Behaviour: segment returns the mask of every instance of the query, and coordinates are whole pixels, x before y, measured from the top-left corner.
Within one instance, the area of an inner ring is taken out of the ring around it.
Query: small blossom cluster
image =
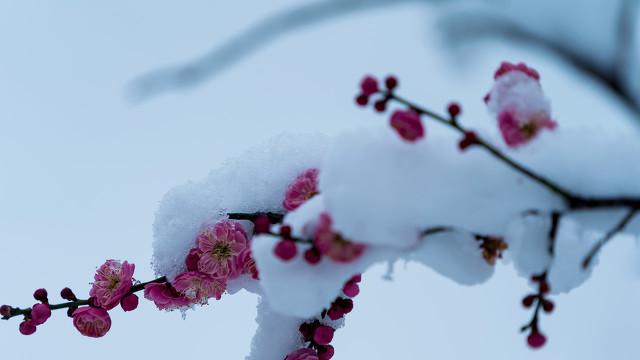
[[[51,316],[51,309],[67,308],[67,315],[73,319],[73,325],[83,335],[96,338],[104,336],[111,329],[111,320],[108,311],[120,305],[124,311],[131,311],[136,309],[138,304],[138,297],[132,292],[133,275],[136,266],[126,261],[122,262],[115,260],[108,260],[97,269],[92,286],[89,293],[89,300],[79,300],[70,288],[66,287],[60,291],[60,297],[70,302],[51,306],[46,289],[37,289],[33,296],[39,302],[28,309],[19,309],[4,305],[0,308],[0,312],[4,319],[23,314],[24,319],[19,326],[20,334],[31,335],[36,332],[37,327],[45,323]]]
[[[538,292],[526,295],[522,300],[522,305],[526,308],[531,308],[535,305],[533,317],[529,324],[523,326],[522,331],[530,330],[527,340],[528,345],[532,348],[537,349],[545,345],[547,338],[539,329],[539,313],[541,308],[546,313],[551,313],[554,309],[555,306],[553,302],[546,297],[550,291],[550,287],[548,282],[546,273],[533,276],[531,280],[538,286]]]
[[[161,310],[171,310],[197,304],[202,305],[207,304],[209,299],[214,298],[218,301],[226,289],[227,282],[235,279],[244,274],[248,275],[254,279],[258,279],[258,272],[253,258],[251,254],[250,245],[246,232],[238,222],[227,220],[222,220],[212,225],[206,224],[202,229],[196,239],[196,247],[192,248],[186,257],[185,262],[186,270],[175,277],[173,281],[165,283],[152,283],[145,286],[144,296],[155,303],[156,307]]]
[[[323,310],[319,319],[302,323],[299,328],[299,331],[303,340],[307,346],[292,352],[285,357],[285,360],[328,360],[332,358],[334,354],[334,347],[330,344],[334,336],[335,329],[323,322],[327,316],[330,320],[335,321],[340,319],[353,310],[353,301],[351,298],[355,297],[359,292],[358,284],[361,280],[361,275],[359,274],[354,276],[345,284],[343,294],[350,298],[339,297],[334,301],[328,309]]]
[[[315,228],[312,241],[293,238],[291,227],[287,224],[280,226],[278,235],[282,238],[274,247],[274,255],[286,262],[296,257],[298,250],[298,243],[312,243],[305,251],[303,255],[306,262],[312,265],[318,264],[325,256],[336,262],[344,263],[353,261],[361,256],[366,248],[366,245],[348,240],[332,229],[332,223],[331,216],[327,213],[321,213],[313,224]],[[286,209],[291,211],[296,209],[305,202],[318,194],[318,169],[313,168],[306,170],[296,177],[292,183],[288,186],[283,204]],[[270,225],[265,215],[255,220],[255,232],[260,233],[268,233]]]

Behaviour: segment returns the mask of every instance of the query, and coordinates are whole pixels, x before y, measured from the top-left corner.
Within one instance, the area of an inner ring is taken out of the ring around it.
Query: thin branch
[[[272,212],[258,212],[250,213],[232,212],[227,214],[228,218],[232,220],[246,220],[254,222],[258,217],[262,216],[266,216],[269,220],[271,224],[277,224],[282,223],[284,218],[284,214]]]
[[[571,209],[592,208],[600,208],[624,206],[636,208],[640,208],[640,198],[628,197],[595,198],[591,197],[584,197],[573,193],[564,187],[519,163],[485,140],[476,134],[475,145],[482,147],[500,161],[561,197]],[[420,106],[392,92],[386,91],[379,91],[382,96],[395,101],[406,106],[420,114],[428,117],[457,131],[463,135],[469,131],[458,122],[436,113]]]
[[[55,310],[70,308],[76,308],[87,305],[92,305],[91,299],[80,299],[63,303],[55,304],[50,304],[49,307],[52,311]],[[144,289],[145,286],[152,283],[163,283],[167,282],[167,278],[165,276],[146,282],[133,285],[129,291],[125,296],[138,292]],[[10,316],[6,317],[2,317],[3,320],[7,320],[13,317],[22,315],[26,316],[30,316],[32,308],[31,307],[23,309],[19,308],[13,308],[12,306]]]
[[[582,263],[583,269],[587,269],[595,256],[597,255],[604,245],[605,245],[617,234],[625,229],[629,222],[633,219],[640,209],[636,207],[630,209],[627,213],[613,228],[608,231],[602,239],[595,244],[584,259]]]

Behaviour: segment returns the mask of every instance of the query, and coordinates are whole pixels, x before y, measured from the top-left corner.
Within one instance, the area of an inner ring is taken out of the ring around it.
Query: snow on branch
[[[605,244],[624,231],[640,209],[640,167],[635,166],[640,149],[637,133],[564,128],[561,121],[552,116],[551,106],[542,89],[540,74],[528,65],[503,62],[494,75],[494,84],[483,99],[496,122],[484,128],[472,129],[464,126],[462,105],[450,103],[445,116],[398,95],[399,80],[388,76],[382,86],[374,76],[364,77],[355,103],[382,113],[394,107],[385,126],[349,131],[333,139],[322,136],[283,135],[229,162],[199,182],[188,183],[169,191],[162,201],[154,222],[153,263],[158,279],[143,283],[134,279],[135,266],[127,261],[107,260],[96,272],[88,298],[80,300],[66,287],[61,293],[64,303],[51,304],[44,288],[33,293],[38,303],[28,309],[2,305],[0,315],[7,320],[21,315],[20,332],[29,336],[50,317],[53,310],[67,309],[75,327],[86,337],[106,336],[111,326],[109,311],[119,306],[128,312],[137,308],[139,291],[160,310],[184,312],[244,289],[259,295],[258,327],[248,359],[326,360],[336,351],[331,344],[336,330],[345,325],[345,316],[352,311],[364,273],[371,265],[405,260],[419,263],[463,286],[481,285],[491,278],[500,262],[510,263],[535,290],[522,298],[522,305],[533,310],[531,320],[522,327],[532,348],[544,346],[547,336],[541,331],[541,314],[555,311],[554,295],[570,292],[588,279]],[[596,210],[603,212],[616,223],[605,233],[569,215]],[[612,215],[619,208],[626,209],[622,219]]]

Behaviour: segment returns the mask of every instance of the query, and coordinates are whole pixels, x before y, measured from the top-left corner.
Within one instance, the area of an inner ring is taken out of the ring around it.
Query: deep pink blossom
[[[132,286],[132,279],[135,268],[135,264],[130,264],[126,261],[122,262],[115,260],[109,260],[99,267],[94,277],[95,280],[89,293],[90,296],[95,298],[95,304],[107,310],[111,309],[118,305],[123,296],[125,296]]]
[[[521,72],[525,74],[536,81],[540,80],[539,73],[534,69],[529,67],[524,63],[513,64],[508,62],[502,62],[500,66],[496,71],[494,75],[494,79],[498,80],[497,79],[506,74],[512,71],[517,71]]]
[[[200,259],[201,251],[197,248],[192,248],[185,259],[185,265],[187,269],[187,271],[198,271],[198,264]]]
[[[135,294],[130,294],[126,296],[121,300],[121,306],[124,311],[127,312],[135,310],[138,306],[139,302],[139,297]]]
[[[287,188],[283,203],[284,208],[289,211],[295,210],[297,208],[303,203],[314,196],[318,193],[318,176],[319,170],[315,168],[310,168],[299,174]]]
[[[226,288],[226,284],[224,279],[214,277],[208,274],[197,272],[186,272],[177,276],[172,283],[172,284],[176,291],[193,304],[206,304],[209,298],[213,298],[220,299]]]
[[[40,325],[46,322],[51,316],[51,310],[48,304],[39,303],[33,306],[31,312],[31,318],[35,325]]]
[[[258,270],[256,266],[255,260],[252,256],[251,249],[247,248],[236,257],[236,268],[237,270],[235,275],[229,278],[234,278],[241,274],[246,274],[250,275],[254,279],[259,279],[259,275]]]
[[[400,137],[409,142],[414,142],[423,137],[424,137],[424,128],[419,114],[412,110],[397,110],[392,115],[390,122],[391,126],[396,130]]]
[[[19,330],[21,334],[26,335],[31,335],[36,332],[36,325],[34,321],[32,320],[26,320],[22,322],[21,322],[19,326]]]
[[[324,325],[321,325],[315,328],[314,332],[313,339],[315,343],[322,345],[328,345],[332,340],[334,335],[334,331],[335,331],[332,327]]]
[[[544,113],[537,114],[526,120],[518,120],[516,111],[512,109],[504,109],[498,116],[498,125],[506,144],[510,147],[517,147],[526,144],[537,135],[539,131],[546,128],[552,130],[557,127],[557,123],[551,119]]]
[[[82,335],[90,337],[97,338],[104,336],[110,329],[111,325],[111,319],[106,309],[88,306],[78,308],[78,309],[73,312],[73,323],[76,328]]]
[[[319,360],[318,356],[315,350],[308,348],[302,348],[291,353],[286,356],[285,360]]]
[[[231,273],[235,272],[236,262],[235,257],[248,247],[248,240],[245,232],[241,225],[237,222],[226,220],[222,220],[213,225],[206,225],[197,237],[196,241],[198,248],[201,252],[198,267],[199,271],[213,276],[219,278],[226,278]]]
[[[171,310],[190,305],[189,299],[185,298],[172,287],[166,284],[156,283],[152,283],[145,286],[144,297],[149,300],[153,301],[157,308],[161,310]]]
[[[320,251],[324,255],[337,262],[350,262],[360,257],[367,247],[363,244],[344,239],[341,235],[333,231],[331,226],[332,222],[330,215],[326,213],[321,213],[316,226],[314,240],[314,244]]]

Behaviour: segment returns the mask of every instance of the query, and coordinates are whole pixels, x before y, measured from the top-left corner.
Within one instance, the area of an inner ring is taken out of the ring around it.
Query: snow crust
[[[327,137],[321,134],[307,135],[284,134],[255,147],[243,155],[228,161],[221,167],[212,171],[205,179],[179,186],[169,191],[161,201],[154,223],[153,266],[156,273],[171,278],[184,270],[184,259],[190,248],[194,246],[196,236],[203,223],[212,223],[224,217],[226,212],[245,212],[266,211],[283,212],[282,201],[286,187],[297,174],[310,167],[319,166],[328,142]]]

